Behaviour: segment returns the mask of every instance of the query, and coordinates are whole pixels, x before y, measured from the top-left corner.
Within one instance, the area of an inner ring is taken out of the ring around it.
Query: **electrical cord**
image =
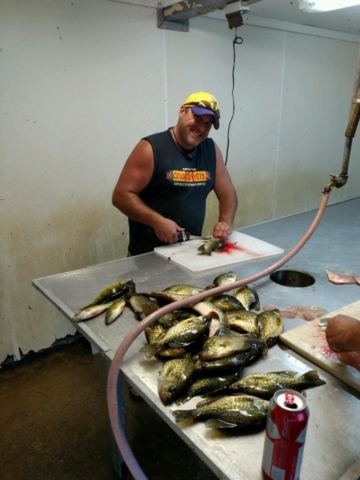
[[[233,104],[232,115],[229,122],[227,134],[227,145],[226,152],[225,165],[227,165],[228,155],[230,140],[230,130],[232,121],[234,117],[235,111],[234,86],[235,88],[235,72],[236,56],[236,52],[235,48],[236,44],[240,44],[239,45],[243,43],[243,41],[242,37],[238,37],[237,34],[237,27],[235,27],[235,37],[233,41],[233,58],[232,79],[232,102]]]

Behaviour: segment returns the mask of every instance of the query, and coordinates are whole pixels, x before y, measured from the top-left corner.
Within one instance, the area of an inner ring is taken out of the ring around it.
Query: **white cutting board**
[[[327,314],[314,320],[307,322],[300,326],[284,333],[280,336],[280,340],[290,348],[320,367],[359,391],[360,391],[360,372],[353,367],[346,365],[338,360],[337,354],[330,350],[325,335],[325,331],[320,328],[319,323],[322,318],[330,318],[338,314],[344,314],[360,320],[360,301],[359,301]]]
[[[203,255],[199,255],[198,247],[206,242],[206,240],[198,239],[154,248],[155,253],[177,263],[194,272],[199,272],[215,268],[222,266],[234,264],[246,261],[258,259],[269,256],[284,253],[283,249],[248,235],[234,231],[226,242],[223,252],[212,252],[211,256]]]

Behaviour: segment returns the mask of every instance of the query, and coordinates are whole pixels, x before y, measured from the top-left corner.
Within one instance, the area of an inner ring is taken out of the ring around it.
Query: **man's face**
[[[211,115],[196,115],[192,112],[191,108],[182,106],[179,112],[179,120],[177,125],[178,139],[180,143],[184,148],[189,149],[196,147],[199,143],[207,138],[212,126],[214,122],[214,117]]]

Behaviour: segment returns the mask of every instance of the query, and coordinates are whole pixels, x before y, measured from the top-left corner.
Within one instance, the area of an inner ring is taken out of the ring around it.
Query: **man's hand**
[[[336,352],[344,352],[355,351],[360,352],[360,321],[345,315],[339,314],[334,317],[329,319],[325,332],[326,334],[326,339],[331,349]]]
[[[177,243],[178,241],[178,232],[186,230],[184,228],[180,227],[173,221],[169,219],[161,217],[163,218],[157,222],[156,226],[153,227],[156,235],[162,242],[170,244]]]
[[[223,222],[219,222],[215,224],[213,231],[213,237],[218,238],[227,238],[231,235],[232,231],[232,229],[227,223]]]

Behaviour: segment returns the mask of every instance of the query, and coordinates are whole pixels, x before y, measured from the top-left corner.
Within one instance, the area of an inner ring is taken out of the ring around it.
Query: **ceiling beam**
[[[189,19],[195,17],[203,15],[220,9],[224,9],[227,4],[234,3],[234,0],[183,0],[167,6],[157,8],[157,14],[158,28],[164,28],[173,30],[188,31],[189,29]],[[244,0],[239,2],[244,7],[261,0]]]

